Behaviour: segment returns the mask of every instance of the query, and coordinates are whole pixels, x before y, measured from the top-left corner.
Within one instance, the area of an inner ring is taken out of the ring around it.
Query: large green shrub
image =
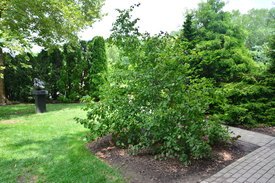
[[[206,79],[196,79],[189,77],[189,65],[183,62],[178,56],[178,46],[172,37],[165,35],[152,36],[140,34],[135,27],[136,20],[131,21],[130,14],[133,8],[122,11],[117,21],[114,25],[112,37],[112,41],[121,51],[120,59],[112,65],[108,75],[108,82],[101,89],[100,102],[91,101],[87,107],[87,119],[78,119],[79,122],[91,130],[92,134],[96,137],[112,134],[117,145],[124,147],[131,147],[135,152],[142,149],[151,149],[161,157],[174,157],[178,158],[182,161],[186,162],[191,158],[200,158],[208,156],[211,149],[211,145],[227,139],[227,132],[221,125],[205,115],[212,100],[212,96],[215,95],[211,82]]]

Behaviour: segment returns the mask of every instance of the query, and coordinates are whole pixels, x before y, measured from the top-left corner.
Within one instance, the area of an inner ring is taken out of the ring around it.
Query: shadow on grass
[[[19,117],[27,116],[35,114],[35,105],[33,104],[15,104],[17,105],[12,105],[0,106],[0,120],[6,120]],[[67,109],[84,106],[86,104],[82,104],[75,103],[71,104],[47,104],[47,112],[57,111]]]
[[[41,145],[45,142],[40,140],[39,141],[33,140],[27,139],[29,140],[23,140],[19,142],[7,145],[6,147],[10,149],[15,149],[30,145],[35,144],[41,144]]]
[[[81,138],[81,135],[83,138],[83,133],[78,133],[76,134],[70,134],[44,141],[42,140],[23,140],[15,143],[9,144],[3,147],[8,152],[16,152],[16,154],[13,153],[12,158],[0,158],[0,182],[74,182],[98,182],[102,183],[107,182],[122,182],[118,175],[106,165],[94,156],[85,148],[84,143]]]
[[[7,130],[11,127],[4,126],[0,126],[0,133],[1,133],[5,130]]]

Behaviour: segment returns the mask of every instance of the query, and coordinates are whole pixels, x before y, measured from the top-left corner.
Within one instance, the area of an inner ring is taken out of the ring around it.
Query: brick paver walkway
[[[270,136],[237,128],[230,127],[229,130],[234,132],[235,135],[239,135],[241,136],[240,140],[254,144],[255,144],[261,147],[231,164],[209,178],[200,183],[275,183],[275,138]]]

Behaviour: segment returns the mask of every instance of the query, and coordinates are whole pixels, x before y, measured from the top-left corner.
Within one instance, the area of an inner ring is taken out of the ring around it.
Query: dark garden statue
[[[41,90],[45,89],[45,82],[37,78],[34,78],[34,89],[37,90]]]
[[[36,113],[42,113],[46,112],[46,99],[48,92],[49,91],[45,90],[45,83],[39,79],[37,78],[35,78],[34,81],[34,88],[33,93],[35,100]]]

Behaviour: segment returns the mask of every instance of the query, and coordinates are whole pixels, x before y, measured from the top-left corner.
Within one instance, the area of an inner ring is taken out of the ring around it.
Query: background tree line
[[[99,100],[99,87],[104,81],[104,74],[107,70],[107,61],[105,47],[105,40],[101,37],[96,37],[91,41],[82,41],[77,44],[73,43],[64,44],[62,50],[57,47],[50,49],[41,51],[38,55],[34,56],[30,53],[26,53],[14,56],[7,54],[5,55],[6,65],[7,65],[4,73],[5,77],[4,81],[5,85],[6,96],[10,101],[29,102],[33,100],[31,94],[33,87],[33,79],[38,78],[46,82],[46,88],[49,92],[49,99],[53,101],[66,102],[72,102],[79,101],[84,96],[88,95],[92,97],[96,100]]]

